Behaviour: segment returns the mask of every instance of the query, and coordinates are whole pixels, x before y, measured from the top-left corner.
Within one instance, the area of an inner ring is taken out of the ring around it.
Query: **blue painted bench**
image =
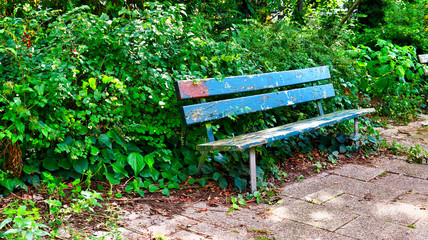
[[[310,83],[330,78],[330,72],[327,66],[313,68],[245,76],[228,77],[218,80],[212,78],[208,79],[176,81],[175,87],[179,99],[201,99],[200,103],[181,107],[182,118],[185,125],[195,124],[205,122],[209,142],[197,145],[197,150],[202,151],[200,166],[206,158],[208,151],[236,151],[250,149],[250,166],[251,192],[257,191],[255,147],[274,141],[280,140],[325,126],[361,116],[376,111],[372,108],[345,110],[324,114],[320,100],[335,96],[333,85],[329,84],[312,86],[241,97],[232,98],[238,93],[269,89],[300,84]],[[319,116],[301,121],[225,139],[215,141],[211,125],[211,121],[227,117],[292,105],[317,100]],[[224,94],[231,94],[231,99],[207,102],[205,98]],[[355,134],[358,134],[358,121],[355,119]]]

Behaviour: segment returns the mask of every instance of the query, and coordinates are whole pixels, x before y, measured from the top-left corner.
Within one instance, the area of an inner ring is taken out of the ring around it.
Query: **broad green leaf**
[[[169,189],[174,189],[172,188],[179,189],[180,188],[179,184],[176,182],[175,182],[169,181],[171,182],[167,182],[169,183],[167,184]]]
[[[389,61],[389,56],[379,56],[378,58],[380,62],[381,63],[385,63]]]
[[[58,161],[54,158],[45,158],[42,163],[43,167],[49,171],[55,171],[59,169]]]
[[[221,177],[218,181],[219,185],[223,190],[227,188],[228,186],[227,180],[223,177]]]
[[[37,85],[34,87],[39,96],[43,96],[45,85],[43,82],[41,85]]]
[[[120,179],[118,179],[115,177],[113,173],[105,173],[106,179],[113,185],[119,184],[120,183]]]
[[[152,168],[154,163],[154,159],[152,154],[147,154],[149,155],[145,155],[144,158],[145,164],[146,162],[149,167],[150,168]]]
[[[116,142],[126,150],[127,150],[126,141],[119,132],[115,129],[114,129],[110,131],[106,134],[111,135],[109,136],[115,140],[115,142]]]
[[[153,181],[157,181],[159,179],[160,173],[159,171],[154,168],[149,168],[150,176],[151,177]]]
[[[222,174],[218,172],[215,172],[213,175],[213,179],[216,181],[220,179],[222,176]]]
[[[0,225],[0,229],[3,229],[5,225],[6,226],[8,223],[12,222],[12,218],[6,218],[6,219],[2,221]]]
[[[170,195],[170,192],[168,188],[164,188],[162,191],[162,194],[168,196]]]
[[[205,186],[208,182],[208,180],[204,178],[200,179],[199,178],[198,182],[201,186]]]
[[[194,165],[190,165],[192,166],[189,166],[188,170],[188,174],[190,175],[194,175],[198,173],[199,172],[198,168]]]
[[[24,133],[25,129],[25,127],[24,123],[23,123],[20,121],[17,121],[15,122],[16,126],[17,129],[19,131],[17,132]]]
[[[109,148],[111,149],[112,147],[112,143],[110,139],[106,134],[101,134],[103,135],[100,135],[98,139],[100,143],[101,143],[105,145]]]
[[[150,192],[154,192],[160,189],[159,188],[159,187],[156,186],[152,184],[149,186],[149,190]]]
[[[143,157],[140,153],[134,152],[130,154],[127,159],[129,165],[130,165],[134,172],[134,175],[137,176],[143,169],[146,164]]]
[[[244,190],[247,184],[247,180],[243,178],[237,177],[235,177],[235,184],[236,186],[239,190],[241,192]]]
[[[99,149],[93,146],[91,146],[91,155],[95,155],[94,156],[98,155],[100,151],[99,150]]]
[[[125,166],[124,165],[117,162],[116,162],[111,165],[113,169],[114,172],[123,174],[124,176],[128,177],[128,173],[125,169]]]
[[[88,167],[89,163],[87,159],[81,158],[78,159],[73,161],[73,167],[75,171],[81,174],[83,174],[84,171],[88,169]]]
[[[390,72],[390,66],[386,64],[384,65],[382,65],[379,69],[379,74],[382,75],[386,74],[386,73]]]
[[[94,91],[96,88],[96,79],[94,78],[89,78],[88,83],[89,81],[89,85]]]
[[[405,76],[405,72],[404,68],[400,65],[399,64],[396,68],[397,74],[399,77],[403,77]]]

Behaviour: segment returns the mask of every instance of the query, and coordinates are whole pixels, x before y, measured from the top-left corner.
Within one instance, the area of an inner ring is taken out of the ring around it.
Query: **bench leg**
[[[256,171],[256,160],[255,147],[251,147],[253,148],[250,148],[250,169],[251,191],[253,194],[256,190],[257,191]]]
[[[354,120],[355,134],[356,138],[358,135],[358,118],[355,118]]]

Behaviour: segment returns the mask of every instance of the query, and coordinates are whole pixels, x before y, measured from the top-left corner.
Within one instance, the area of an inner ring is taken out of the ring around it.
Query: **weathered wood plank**
[[[421,54],[423,55],[418,55],[418,56],[420,63],[428,63],[428,54]]]
[[[184,80],[175,82],[178,99],[201,98],[211,96],[228,94],[267,89],[305,83],[313,82],[330,78],[330,74],[328,66],[323,66],[321,67],[310,68],[304,69],[287,71],[254,75],[229,77],[219,80],[213,78],[196,80]]]
[[[229,116],[234,116],[248,113],[280,107],[292,105],[305,102],[323,99],[335,96],[334,89],[332,84],[323,85],[271,93],[262,94],[251,96],[225,100],[211,102],[184,106],[182,108],[183,119],[187,125],[202,122],[223,118]]]
[[[370,113],[375,112],[375,108],[369,108],[363,109],[344,110],[301,121],[252,133],[241,135],[233,138],[220,140],[214,142],[201,144],[197,146],[197,150],[210,151],[216,150],[229,151],[234,151],[246,149],[265,144],[270,142],[288,138],[293,136],[335,123],[358,117]]]

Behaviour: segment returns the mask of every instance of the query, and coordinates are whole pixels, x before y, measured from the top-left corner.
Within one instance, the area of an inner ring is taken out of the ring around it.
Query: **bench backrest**
[[[294,89],[234,98],[230,99],[209,102],[205,102],[205,98],[213,96],[238,93],[275,88],[299,84],[308,83],[329,79],[330,73],[327,66],[313,68],[253,75],[229,77],[219,80],[213,78],[196,80],[185,80],[175,82],[177,94],[179,99],[184,99],[201,98],[201,103],[181,107],[181,113],[184,124],[188,125],[227,117],[292,105],[300,103],[319,100],[335,96],[333,85],[329,84]],[[209,141],[214,141],[210,124],[206,125]],[[319,102],[318,106],[321,116],[323,113],[322,106]]]

